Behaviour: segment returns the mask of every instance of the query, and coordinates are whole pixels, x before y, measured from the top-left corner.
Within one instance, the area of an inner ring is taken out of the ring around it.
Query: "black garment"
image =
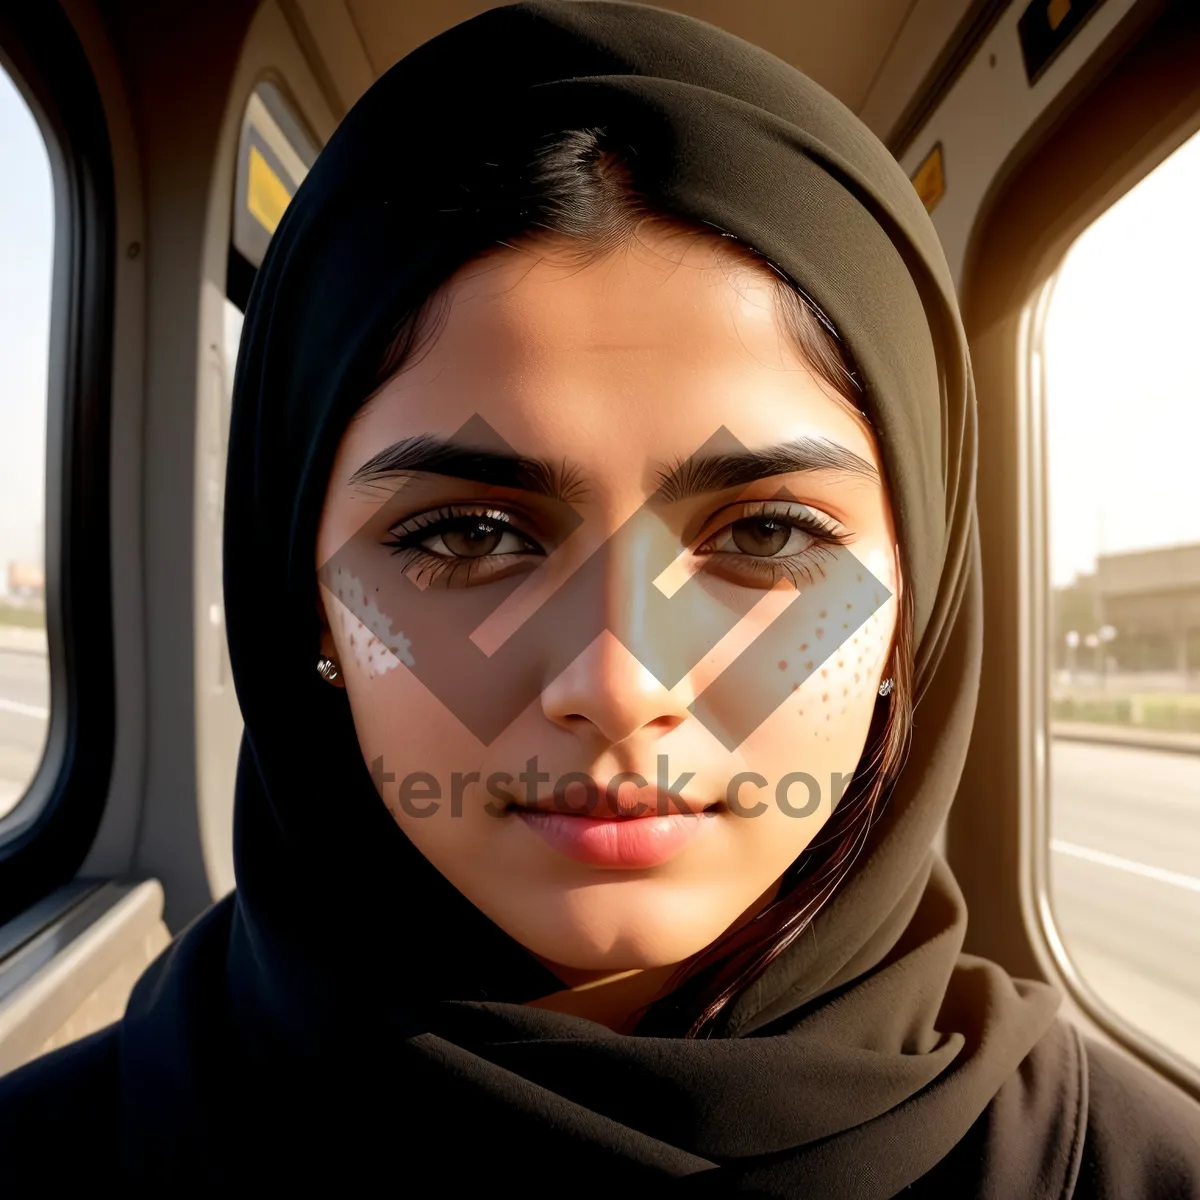
[[[896,1194],[906,1200],[1003,1200],[1044,1195],[1070,1200],[1194,1200],[1200,1196],[1200,1140],[1195,1103],[1136,1063],[1056,1021],[1046,1042],[1072,1045],[1070,1068],[1064,1072],[1053,1049],[1047,1056],[1041,1043],[1005,1084],[955,1148],[928,1173]],[[323,1112],[311,1134],[293,1115],[266,1110],[242,1129],[252,1142],[272,1131],[288,1152],[274,1162],[255,1161],[249,1148],[240,1165],[228,1142],[211,1161],[201,1157],[182,1164],[171,1180],[174,1194],[198,1194],[221,1182],[241,1188],[258,1181],[278,1189],[337,1181],[344,1187],[374,1183],[417,1194],[469,1195],[492,1191],[530,1196],[611,1194],[611,1181],[594,1184],[582,1173],[562,1177],[559,1187],[538,1174],[536,1146],[512,1147],[508,1156],[493,1157],[469,1125],[432,1150],[423,1179],[414,1180],[401,1122],[383,1130],[343,1120],[346,1138],[338,1142],[335,1123]],[[43,1195],[68,1187],[93,1187],[130,1178],[121,1094],[121,1033],[119,1024],[63,1048],[6,1077],[0,1085],[0,1135],[6,1184],[36,1186]],[[990,1135],[997,1121],[1012,1129],[1012,1111],[1027,1107],[1037,1087],[1053,1089],[1057,1123],[1047,1140],[1039,1123],[1030,1124],[1023,1153],[996,1169],[997,1143]],[[726,1185],[718,1172],[638,1184],[632,1194],[755,1195]],[[814,1197],[855,1195],[848,1180],[845,1188],[825,1194],[798,1184],[792,1191],[756,1194]],[[381,1159],[377,1135],[392,1152]]]
[[[931,844],[957,789],[975,711],[982,613],[974,507],[975,395],[952,283],[931,222],[898,164],[850,112],[801,74],[763,51],[699,21],[636,4],[535,0],[486,13],[427,43],[389,71],[350,112],[285,213],[250,297],[236,379],[226,499],[225,592],[231,659],[246,727],[236,789],[235,848],[238,889],[176,940],[139,983],[119,1027],[0,1083],[0,1163],[27,1163],[69,1112],[97,1130],[96,1152],[119,1176],[149,1189],[184,1190],[194,1181],[308,1182],[331,1173],[422,1193],[521,1189],[528,1195],[682,1192],[884,1200],[940,1171],[951,1195],[1047,1198],[1069,1195],[1073,1172],[1100,1197],[1197,1195],[1200,1108],[1094,1048],[1089,1086],[1076,1036],[1055,1020],[1057,994],[963,953],[964,899]],[[713,1039],[617,1034],[591,1022],[523,1005],[561,984],[460,895],[412,846],[383,807],[362,761],[345,696],[316,677],[313,538],[337,439],[368,393],[397,323],[459,264],[509,231],[529,150],[545,132],[597,126],[635,147],[634,185],[661,207],[740,237],[801,286],[844,341],[864,377],[867,410],[880,439],[915,609],[917,715],[910,758],[854,870],[812,928],[733,1002]],[[1082,1142],[1082,1102],[1089,1091],[1097,1103]]]

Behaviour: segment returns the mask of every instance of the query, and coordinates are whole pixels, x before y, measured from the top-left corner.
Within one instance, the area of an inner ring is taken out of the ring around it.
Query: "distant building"
[[[1200,543],[1177,546],[1097,556],[1095,574],[1078,577],[1074,584],[1056,590],[1053,597],[1054,660],[1058,667],[1069,661],[1066,635],[1074,630],[1081,643],[1107,627],[1112,638],[1104,650],[1118,671],[1200,672]],[[1079,662],[1088,661],[1081,650]]]
[[[31,606],[41,606],[44,602],[45,584],[44,571],[41,564],[14,562],[9,561],[7,572],[7,591],[9,598]]]
[[[1101,619],[1119,632],[1111,650],[1121,668],[1131,670],[1180,671],[1200,670],[1200,543],[1098,557],[1095,583]]]

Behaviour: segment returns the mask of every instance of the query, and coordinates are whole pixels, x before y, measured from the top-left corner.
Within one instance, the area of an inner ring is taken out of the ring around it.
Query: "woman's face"
[[[340,666],[363,756],[393,817],[425,857],[488,917],[540,958],[577,974],[669,966],[697,953],[764,900],[828,818],[860,759],[893,639],[900,582],[892,518],[876,445],[866,422],[811,375],[780,326],[769,276],[734,263],[717,241],[650,229],[632,244],[582,268],[567,262],[558,243],[497,251],[461,270],[445,288],[449,309],[431,341],[353,419],[339,444],[316,545],[326,629],[322,650]]]

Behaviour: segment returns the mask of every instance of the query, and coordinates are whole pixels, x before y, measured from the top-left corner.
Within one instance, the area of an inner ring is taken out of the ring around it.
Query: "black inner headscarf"
[[[136,1172],[281,1177],[332,1163],[400,1185],[420,1174],[446,1192],[517,1183],[531,1195],[680,1187],[767,1196],[889,1197],[930,1170],[969,1131],[1036,1046],[1052,1074],[1070,1052],[1055,1030],[1056,994],[961,953],[967,914],[952,875],[931,847],[957,788],[975,710],[982,609],[973,498],[976,463],[975,395],[950,276],[933,227],[898,163],[847,109],[787,63],[708,24],[661,9],[596,0],[536,0],[486,12],[423,45],[378,80],[342,123],[284,215],[249,300],[235,386],[226,499],[225,592],[230,655],[245,723],[234,816],[237,890],[193,925],[138,984],[121,1032],[128,1159]],[[400,833],[364,768],[346,698],[315,674],[314,537],[335,448],[347,422],[368,395],[399,316],[414,309],[467,246],[487,244],[486,222],[465,200],[543,133],[599,125],[641,148],[638,185],[672,211],[735,234],[797,280],[839,331],[861,371],[889,477],[915,605],[917,720],[909,760],[852,874],[805,934],[728,1007],[719,1036],[701,1040],[617,1034],[583,1019],[522,1006],[562,984],[448,884]],[[1053,1138],[1059,1094],[1028,1079],[1025,1093],[990,1119],[987,1170],[1003,1181],[1005,1160]],[[1053,1169],[1037,1185],[1057,1195]]]

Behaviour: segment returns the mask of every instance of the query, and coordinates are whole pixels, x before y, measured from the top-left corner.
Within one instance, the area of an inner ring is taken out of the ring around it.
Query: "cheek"
[[[403,664],[412,667],[414,663],[410,644],[402,630],[393,630],[391,620],[381,612],[374,600],[365,598],[362,581],[339,565],[330,572],[328,584],[323,583],[326,612],[344,671],[355,665],[360,673],[371,679],[381,676]]]
[[[385,806],[416,847],[461,890],[475,877],[494,869],[494,827],[501,824],[484,811],[490,796],[469,778],[487,779],[487,750],[407,668],[412,661],[401,632],[388,629],[387,620],[373,621],[372,605],[357,608],[368,618],[360,621],[341,601],[327,601],[327,613],[338,653],[360,751]],[[343,580],[348,590],[357,585],[351,580]],[[343,594],[353,602],[352,590]]]
[[[768,781],[766,787],[745,786],[739,798],[747,811],[764,801],[766,808],[754,819],[737,819],[738,835],[748,852],[746,871],[767,887],[809,845],[844,794],[864,752],[895,625],[898,604],[893,596],[858,628],[840,631],[849,636],[831,655],[825,638],[797,643],[790,659],[779,661],[776,669],[793,676],[791,696],[741,745],[736,770],[754,772]],[[831,609],[818,610],[816,626],[826,633],[840,625]]]
[[[804,659],[800,664],[809,677],[793,683],[793,698],[789,707],[796,734],[805,743],[818,740],[847,747],[856,762],[860,754],[876,699],[890,635],[881,614],[871,618],[818,668],[814,659]],[[798,652],[801,658],[809,651],[801,648]]]
[[[829,739],[844,732],[839,726],[847,721],[852,728],[865,709],[868,722],[886,666],[896,620],[897,601],[893,597],[846,638],[834,653],[823,661],[811,643],[799,643],[794,663],[780,662],[781,671],[795,670],[797,677],[793,680],[794,712],[810,735]]]
[[[448,778],[447,771],[479,759],[479,743],[428,691],[409,670],[415,661],[408,639],[372,601],[364,601],[362,583],[352,574],[339,568],[323,586],[326,611],[363,759],[378,776],[377,787],[385,774],[395,777],[387,786],[380,787],[384,801],[395,812],[400,783],[406,776],[424,772]]]
[[[792,699],[784,706],[791,716],[791,737],[799,735],[804,745],[815,739],[852,745],[864,739],[888,660],[898,614],[893,574],[882,562],[875,561],[873,572],[893,594],[863,623],[855,625],[852,612],[836,611],[833,605],[817,609],[804,640],[799,640],[788,657],[778,660],[777,669],[791,680]]]
[[[891,634],[886,608],[869,620],[824,661],[811,645],[799,643],[792,661],[781,660],[777,669],[794,675],[790,697],[740,748],[746,767],[772,780],[772,784],[790,773],[805,772],[819,781],[823,807],[829,812],[828,799],[841,794],[837,781],[853,772],[863,752],[875,706]]]

